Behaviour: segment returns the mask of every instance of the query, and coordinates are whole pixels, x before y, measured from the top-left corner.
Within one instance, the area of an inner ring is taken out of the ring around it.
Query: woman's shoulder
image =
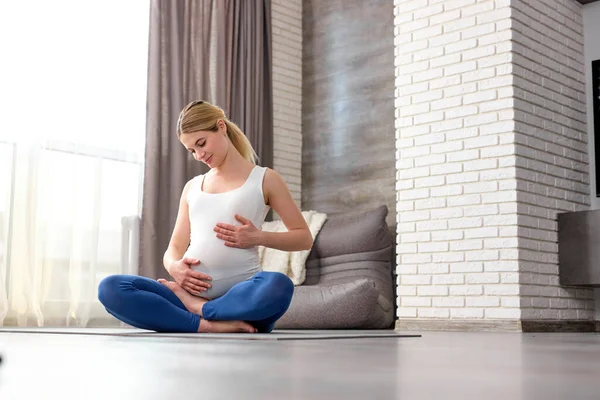
[[[204,175],[205,174],[200,174],[198,175],[193,177],[187,181],[185,185],[185,189],[189,190],[189,187],[200,181]]]
[[[271,190],[275,190],[278,188],[287,186],[283,178],[277,171],[273,169],[268,167],[263,167],[265,168],[264,181],[264,185],[265,189]]]
[[[195,176],[186,182],[186,183],[183,190],[183,195],[187,200],[189,192],[195,187],[200,184],[201,180],[204,175],[205,174],[202,174]]]
[[[276,179],[281,177],[279,173],[273,169],[269,167],[259,167],[262,168],[264,171],[265,180],[269,179],[270,180]]]

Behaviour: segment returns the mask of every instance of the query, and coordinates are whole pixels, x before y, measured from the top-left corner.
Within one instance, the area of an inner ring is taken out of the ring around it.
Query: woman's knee
[[[110,275],[112,276],[105,277],[100,283],[98,287],[98,298],[101,303],[107,308],[113,308],[117,301],[119,294],[121,291],[122,283],[126,281],[126,275]]]
[[[268,275],[267,279],[269,282],[272,289],[271,294],[280,302],[290,302],[294,291],[294,285],[290,278],[283,273],[275,272],[264,272]]]

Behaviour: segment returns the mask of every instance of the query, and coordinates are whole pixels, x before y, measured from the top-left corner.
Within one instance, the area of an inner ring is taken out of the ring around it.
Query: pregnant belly
[[[186,257],[192,257],[200,260],[200,264],[195,265],[191,268],[208,275],[215,279],[220,279],[233,276],[252,273],[259,270],[258,250],[256,247],[248,249],[243,249],[233,248],[225,246],[223,241],[219,239],[213,240],[207,240],[192,242],[185,254]]]

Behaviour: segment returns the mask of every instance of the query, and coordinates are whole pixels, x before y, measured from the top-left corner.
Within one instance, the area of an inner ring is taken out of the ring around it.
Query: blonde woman
[[[107,277],[100,283],[98,297],[109,313],[118,319],[135,327],[163,332],[271,332],[276,321],[288,310],[294,288],[293,283],[285,274],[261,271],[259,264],[258,245],[286,251],[311,249],[313,240],[307,225],[282,178],[273,170],[255,165],[256,155],[246,136],[234,123],[228,120],[221,108],[203,101],[189,103],[181,112],[177,124],[177,134],[180,141],[196,160],[210,166],[210,172],[191,179],[184,187],[172,236],[163,259],[163,265],[175,281],[157,280],[129,275],[115,275]],[[288,231],[276,233],[259,230],[270,207],[281,217]]]

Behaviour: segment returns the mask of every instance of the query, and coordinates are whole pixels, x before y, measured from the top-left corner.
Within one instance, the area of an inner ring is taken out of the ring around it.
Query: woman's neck
[[[244,173],[251,171],[254,165],[244,158],[241,155],[233,145],[231,145],[222,164],[219,166],[212,169],[214,174],[225,178],[229,177],[233,177],[243,172]]]

